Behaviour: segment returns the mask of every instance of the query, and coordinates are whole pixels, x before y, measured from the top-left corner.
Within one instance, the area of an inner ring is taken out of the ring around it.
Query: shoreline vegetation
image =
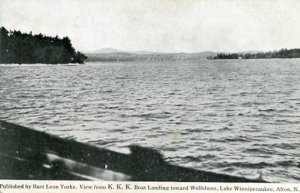
[[[82,53],[75,50],[71,43],[71,40],[67,37],[59,38],[58,36],[52,37],[41,34],[33,35],[32,32],[28,33],[23,33],[19,31],[13,30],[8,31],[6,28],[2,27],[0,29],[0,64],[34,64],[38,63],[49,64],[56,64],[77,63],[82,64],[87,57]]]
[[[209,60],[228,59],[262,59],[281,58],[300,58],[300,49],[282,49],[278,51],[266,52],[248,53],[219,53],[215,56],[208,56],[207,59]]]

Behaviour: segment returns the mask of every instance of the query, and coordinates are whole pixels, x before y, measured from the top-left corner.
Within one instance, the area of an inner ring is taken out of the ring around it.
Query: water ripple
[[[156,148],[162,152],[168,161],[179,165],[234,175],[252,176],[262,172],[266,178],[276,182],[300,182],[299,158],[300,154],[299,131],[300,119],[300,83],[300,70],[299,59],[279,60],[279,59],[266,60],[199,61],[191,62],[186,61],[172,62],[93,63],[71,67],[67,67],[63,65],[30,65],[0,66],[0,118],[65,137],[95,144],[107,148],[113,148],[119,150],[131,144],[137,144]]]

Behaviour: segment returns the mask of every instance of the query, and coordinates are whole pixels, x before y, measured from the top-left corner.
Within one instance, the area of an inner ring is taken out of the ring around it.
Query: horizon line
[[[184,51],[173,51],[175,52],[169,51],[160,51],[146,50],[140,49],[142,50],[127,50],[105,47],[106,48],[94,49],[96,50],[82,51],[82,52],[86,54],[92,54],[101,53],[100,50],[102,50],[109,49],[114,51],[101,52],[104,54],[105,53],[132,53],[143,52],[147,52],[155,54],[155,53],[160,54],[186,54],[203,53],[207,52],[218,53],[238,53],[253,52],[257,52],[255,53],[262,52],[271,52],[278,51],[282,49],[289,49],[287,50],[294,49],[300,49],[300,47],[298,48],[287,48],[283,47],[279,49],[272,49],[264,50],[265,49],[258,50],[260,49],[255,50],[251,49],[252,50],[231,51],[214,51],[210,50],[200,51],[190,51],[192,52]]]

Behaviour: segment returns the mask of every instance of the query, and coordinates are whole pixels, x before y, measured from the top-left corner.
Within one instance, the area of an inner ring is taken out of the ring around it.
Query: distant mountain
[[[129,53],[132,53],[141,55],[146,54],[159,54],[160,52],[146,51],[134,51]]]
[[[96,54],[111,53],[124,53],[139,54],[158,54],[161,52],[147,51],[124,51],[112,48],[104,48],[96,50],[92,51],[86,53],[91,54]]]
[[[104,48],[100,49],[89,52],[87,52],[91,54],[100,53],[111,53],[120,52],[124,52],[122,51],[117,49],[109,48]]]
[[[213,56],[217,55],[217,52],[206,51],[204,52],[190,53],[188,54],[191,56],[203,58],[207,58],[209,56]]]
[[[216,56],[217,54],[218,53],[213,52],[209,52],[187,53],[164,53],[148,51],[133,51],[135,52],[127,51],[123,51],[115,49],[109,48],[105,48],[103,49],[97,50],[86,54],[88,58],[87,61],[161,61],[194,60],[201,60],[205,59],[209,56]]]

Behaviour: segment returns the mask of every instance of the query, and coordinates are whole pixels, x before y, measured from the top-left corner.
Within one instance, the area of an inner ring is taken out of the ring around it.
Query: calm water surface
[[[168,161],[176,164],[204,170],[249,177],[257,177],[261,172],[266,180],[277,182],[300,182],[300,59],[273,59],[271,60],[231,60],[223,61],[171,62],[93,63],[76,66],[54,65],[42,65],[0,66],[0,119],[24,125],[66,138],[71,138],[119,151],[126,151],[126,147],[131,144],[139,144],[143,146],[153,147],[161,151]]]

